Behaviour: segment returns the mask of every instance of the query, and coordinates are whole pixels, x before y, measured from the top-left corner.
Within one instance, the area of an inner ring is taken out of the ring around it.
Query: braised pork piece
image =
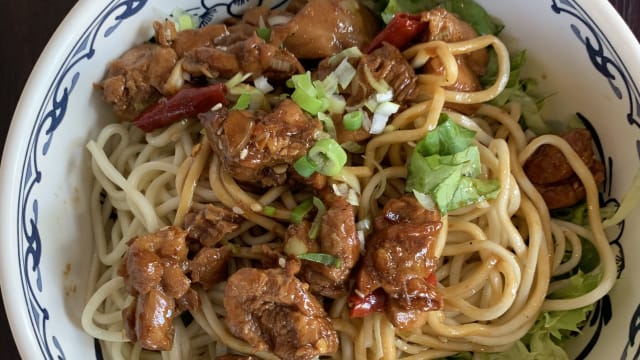
[[[424,209],[411,194],[390,201],[385,205],[381,215],[374,220],[374,232],[366,244],[366,252],[359,271],[356,275],[356,294],[364,298],[380,289],[384,290],[386,315],[395,327],[405,330],[418,328],[426,323],[427,311],[441,309],[442,300],[436,289],[435,274],[437,263],[434,252],[435,243],[442,225],[439,212]]]
[[[561,151],[556,147],[549,145],[541,145],[527,161],[524,166],[524,170],[530,180],[542,196],[549,209],[558,209],[572,206],[585,198],[586,194],[584,186]],[[604,167],[601,161],[597,160],[594,155],[592,138],[590,132],[586,129],[575,129],[566,133],[562,137],[579,156],[582,161],[592,172],[597,185],[601,184],[604,180]]]
[[[256,351],[270,350],[284,359],[300,360],[313,359],[318,356],[334,353],[338,346],[338,337],[321,303],[308,289],[308,285],[282,269],[271,269],[263,270],[251,268],[244,268],[239,270],[229,278],[225,289],[224,306],[227,312],[225,322],[232,333],[248,342]]]
[[[289,248],[298,249],[303,248],[303,253],[322,253],[334,256],[341,262],[339,267],[332,266],[306,260],[302,261],[299,277],[308,283],[311,291],[317,294],[330,298],[336,298],[348,292],[348,283],[351,273],[359,258],[361,248],[356,231],[354,207],[342,197],[334,195],[328,191],[324,191],[322,198],[327,208],[326,213],[322,216],[319,233],[316,239],[311,239],[310,235],[311,225],[310,221],[304,221],[300,224],[292,224],[288,228],[284,244],[285,251]]]
[[[200,115],[203,124],[214,151],[219,155],[225,170],[237,181],[262,187],[281,185],[286,182],[288,169],[296,160],[305,155],[315,142],[322,126],[319,120],[311,117],[302,110],[296,103],[288,99],[281,101],[272,112],[268,113],[243,110],[228,110],[224,108]]]

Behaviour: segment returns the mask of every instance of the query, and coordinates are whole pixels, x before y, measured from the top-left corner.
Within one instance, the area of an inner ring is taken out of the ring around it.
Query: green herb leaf
[[[496,197],[499,191],[499,183],[494,180],[477,179],[481,172],[481,166],[479,150],[473,143],[475,132],[459,126],[446,115],[441,117],[439,125],[417,144],[409,163],[406,190],[430,196],[442,213],[443,213],[487,199]]]
[[[503,28],[503,26],[494,21],[484,9],[473,0],[389,0],[381,15],[382,20],[387,23],[398,13],[416,13],[432,9],[439,6],[456,15],[461,19],[471,25],[477,33],[481,35],[490,34],[498,34]]]
[[[333,255],[322,253],[306,253],[295,256],[299,259],[310,261],[318,263],[336,268],[342,268],[342,260],[339,258]]]
[[[266,42],[267,42],[270,40],[271,30],[270,28],[257,28],[256,31],[257,35],[261,38]]]

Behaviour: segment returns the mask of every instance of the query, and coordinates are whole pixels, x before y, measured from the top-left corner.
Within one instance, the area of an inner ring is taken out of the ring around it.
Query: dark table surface
[[[77,0],[30,0],[18,1],[0,0],[2,10],[0,14],[0,34],[2,34],[4,45],[0,67],[0,150],[3,146],[15,107],[28,76],[40,53],[57,26]],[[640,2],[636,0],[611,0],[636,35],[640,39]],[[4,359],[18,359],[19,355],[12,340],[4,309],[0,297],[0,356]],[[86,1],[99,1],[97,0],[82,0]]]

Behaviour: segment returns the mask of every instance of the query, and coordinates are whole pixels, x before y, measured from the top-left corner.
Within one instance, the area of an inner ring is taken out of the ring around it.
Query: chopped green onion
[[[251,102],[251,95],[248,93],[244,93],[239,96],[239,97],[232,109],[235,110],[246,110],[249,106]]]
[[[337,138],[337,134],[333,120],[331,117],[324,113],[318,113],[317,116],[323,125],[324,131],[328,133],[331,138]]]
[[[334,66],[339,63],[348,58],[359,58],[363,55],[359,48],[354,46],[355,47],[348,48],[334,55],[329,58],[328,63],[330,66]]]
[[[254,80],[254,84],[255,88],[265,94],[270,92],[274,90],[273,85],[272,87],[270,83],[269,85],[268,79],[264,76],[260,76]]]
[[[352,141],[348,141],[341,144],[340,144],[342,148],[351,153],[356,154],[361,154],[365,152],[365,147],[362,145],[356,142]]]
[[[312,200],[313,204],[317,209],[317,213],[309,231],[309,236],[313,241],[318,237],[320,230],[322,222],[322,218],[326,212],[326,208],[323,202],[318,198],[314,196]]]
[[[290,221],[295,224],[300,224],[304,218],[314,206],[312,199],[307,199],[294,208],[290,216]]]
[[[266,216],[273,217],[276,213],[277,209],[275,207],[271,206],[264,206],[263,209],[263,214]]]
[[[321,139],[309,150],[308,156],[311,163],[315,163],[317,167],[317,171],[322,174],[328,176],[333,176],[338,174],[346,163],[347,159],[347,155],[343,148],[333,139],[329,138]]]
[[[337,67],[332,74],[335,74],[338,83],[342,89],[346,89],[350,84],[355,77],[357,73],[356,69],[348,62],[348,59],[344,59]]]
[[[343,124],[345,129],[350,131],[354,131],[360,129],[362,125],[362,110],[358,110],[353,112],[348,113],[343,116]]]
[[[330,86],[329,82],[325,83],[321,82],[317,82],[314,84],[311,80],[311,75],[309,71],[305,72],[307,73],[294,75],[287,82],[287,86],[296,88],[290,98],[299,106],[304,110],[313,115],[317,115],[319,112],[323,112],[329,108],[329,99],[327,98],[325,90],[329,90],[326,87]]]
[[[329,103],[328,111],[332,114],[343,114],[346,106],[346,102],[345,98],[341,95],[337,94],[332,94],[332,95],[328,97]]]
[[[304,110],[313,115],[315,115],[322,112],[328,108],[328,100],[325,102],[310,93],[300,89],[301,88],[296,88],[296,89],[291,96],[291,99]]]
[[[171,17],[174,19],[177,26],[177,31],[180,31],[197,28],[197,18],[191,15],[183,9],[177,8],[172,11]]]
[[[270,28],[262,27],[257,29],[256,30],[257,35],[261,38],[266,42],[267,42],[270,40],[271,30]]]
[[[311,162],[309,158],[305,155],[296,161],[293,165],[294,169],[296,170],[298,174],[304,178],[307,178],[313,174],[317,170],[317,166],[315,163]]]
[[[238,85],[242,83],[252,75],[253,74],[249,73],[244,74],[240,72],[235,74],[232,78],[228,80],[225,84],[228,89],[231,89]]]
[[[333,255],[322,253],[306,253],[295,256],[299,259],[310,261],[318,263],[336,268],[342,268],[342,260],[339,258]]]

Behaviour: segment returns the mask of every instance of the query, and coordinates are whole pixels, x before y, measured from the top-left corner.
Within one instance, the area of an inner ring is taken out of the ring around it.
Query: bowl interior
[[[89,353],[98,358],[94,341],[85,334],[80,325],[80,316],[87,297],[87,278],[94,253],[89,213],[90,165],[85,143],[113,118],[93,85],[101,79],[108,63],[131,46],[151,37],[151,22],[180,7],[200,16],[204,23],[219,21],[227,16],[240,14],[243,7],[260,5],[279,6],[284,2],[163,0],[152,1],[115,0],[108,2],[81,1],[61,26],[43,55],[26,88],[12,124],[2,163],[2,192],[10,205],[2,208],[4,238],[1,270],[4,299],[18,346],[24,358],[87,358]],[[563,121],[579,113],[599,134],[599,150],[607,169],[607,178],[602,200],[606,202],[621,200],[639,166],[640,109],[640,46],[609,4],[578,1],[501,2],[480,0],[488,11],[505,25],[503,39],[512,50],[528,49],[527,74],[539,80],[540,91],[550,94],[544,110],[548,118]],[[635,327],[640,290],[634,286],[632,274],[640,271],[640,264],[625,261],[625,255],[640,253],[634,234],[640,233],[640,214],[637,209],[624,224],[611,232],[611,245],[618,259],[619,279],[613,291],[598,304],[581,336],[570,344],[572,357],[599,359],[614,355],[621,358],[635,352]]]

